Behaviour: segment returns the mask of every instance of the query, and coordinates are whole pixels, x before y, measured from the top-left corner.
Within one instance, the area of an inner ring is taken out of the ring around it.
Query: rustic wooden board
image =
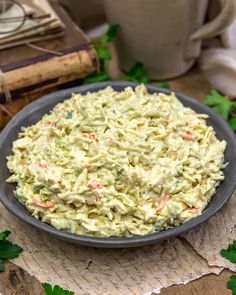
[[[208,275],[185,285],[176,285],[168,288],[164,290],[159,294],[164,295],[216,295],[229,295],[233,293],[231,291],[227,289],[226,285],[229,278],[232,274],[233,273],[227,270],[224,270],[219,276],[215,275]]]
[[[5,295],[45,295],[45,294],[40,282],[20,268],[10,262],[5,263],[6,268],[5,272],[0,274],[0,294]],[[215,275],[208,275],[185,285],[176,285],[162,290],[160,295],[220,295],[230,295],[231,291],[226,288],[227,281],[232,273],[228,270],[224,270],[219,276]]]

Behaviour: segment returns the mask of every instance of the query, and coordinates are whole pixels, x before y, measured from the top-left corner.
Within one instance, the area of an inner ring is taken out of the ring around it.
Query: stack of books
[[[0,130],[8,122],[10,118],[22,108],[34,100],[44,95],[57,90],[79,85],[83,82],[83,78],[98,70],[98,60],[96,52],[90,43],[87,37],[80,28],[76,25],[62,8],[55,2],[53,7],[58,17],[64,25],[64,35],[50,41],[44,40],[32,44],[31,48],[25,43],[12,48],[0,50]],[[24,0],[24,2],[28,1],[33,3],[33,1],[39,3],[43,0]]]

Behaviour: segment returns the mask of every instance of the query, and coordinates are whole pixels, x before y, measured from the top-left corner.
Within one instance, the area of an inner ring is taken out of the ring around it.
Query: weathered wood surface
[[[6,267],[5,272],[0,274],[0,294],[3,295],[45,295],[45,294],[40,282],[20,268],[10,262],[6,262],[5,265]],[[226,288],[227,281],[232,273],[228,270],[224,270],[219,276],[215,275],[208,275],[189,283],[185,285],[175,285],[165,289],[161,291],[160,295],[221,295],[230,295],[232,292]]]

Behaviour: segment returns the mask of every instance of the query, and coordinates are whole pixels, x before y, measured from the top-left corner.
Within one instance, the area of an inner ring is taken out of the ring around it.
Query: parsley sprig
[[[214,90],[212,90],[205,98],[204,103],[207,105],[226,120],[234,131],[236,131],[236,101],[231,101],[227,96],[221,95],[218,91]]]
[[[220,252],[221,256],[222,256],[228,260],[233,263],[236,263],[236,240],[235,240],[230,244],[229,245],[227,249],[222,249]],[[232,290],[232,295],[236,295],[236,275],[232,275],[227,283],[227,288]]]
[[[221,255],[222,256],[228,260],[233,263],[236,263],[236,241],[235,239],[231,245],[230,243],[227,249],[222,249],[220,253]]]
[[[20,255],[23,250],[21,247],[7,240],[8,236],[12,233],[8,230],[6,230],[0,233],[0,272],[3,272],[4,270],[4,260],[7,259],[12,259],[16,258]]]
[[[96,51],[99,61],[100,67],[98,72],[90,75],[84,79],[85,84],[86,83],[92,83],[110,80],[112,80],[108,72],[108,68],[109,62],[112,58],[112,56],[109,45],[116,37],[118,32],[119,25],[115,24],[110,26],[105,34],[97,41],[93,44],[94,48]]]
[[[0,241],[2,241],[6,239],[11,233],[9,230],[6,230],[0,233]]]
[[[67,290],[64,289],[57,285],[53,286],[47,283],[43,283],[42,285],[44,289],[46,295],[73,295],[74,293],[74,292]]]
[[[143,63],[137,62],[130,70],[126,75],[125,77],[127,81],[136,82],[144,83],[148,83],[150,82],[150,78],[147,75],[145,71]]]
[[[112,55],[110,49],[110,43],[116,39],[119,29],[119,25],[115,24],[110,26],[105,34],[97,41],[93,45],[98,57],[100,66],[99,71],[95,73],[90,75],[84,79],[84,83],[93,83],[112,80],[112,78],[109,74],[108,69],[110,60],[112,59]],[[125,80],[133,82],[137,82],[147,84],[152,80],[148,76],[145,70],[144,65],[140,62],[136,62],[131,68],[127,73],[127,74],[122,77]],[[158,82],[156,86],[169,89],[169,85],[167,81],[162,81]]]
[[[236,275],[232,275],[227,283],[227,288],[232,290],[232,295],[236,295]]]
[[[141,62],[137,62],[130,70],[126,75],[125,78],[125,80],[129,81],[142,83],[146,84],[151,82],[151,80],[147,74],[145,70],[144,66]],[[167,81],[160,81],[158,82],[157,82],[156,86],[163,88],[169,89],[169,85]]]

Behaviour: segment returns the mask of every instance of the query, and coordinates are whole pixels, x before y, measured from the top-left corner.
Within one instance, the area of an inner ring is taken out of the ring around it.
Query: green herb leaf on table
[[[228,123],[229,121],[229,124],[234,131],[236,131],[236,116],[234,117],[229,118]]]
[[[0,233],[0,272],[4,271],[4,267],[3,260],[6,259],[10,259],[17,258],[23,250],[22,248],[15,244],[5,239],[10,235],[10,231],[7,231],[7,230]]]
[[[2,258],[1,260],[0,258],[0,272],[3,272],[5,269],[3,262]]]
[[[236,275],[232,275],[227,283],[227,288],[232,290],[232,295],[236,295]]]
[[[109,60],[113,59],[112,58],[111,52],[110,52],[109,48],[105,47],[101,47],[97,45],[94,45],[94,47],[97,53],[99,59],[104,61]]]
[[[169,89],[170,87],[169,88],[169,83],[166,81],[161,81],[157,82],[157,87]]]
[[[0,241],[4,240],[12,233],[10,231],[6,230],[0,233]]]
[[[221,255],[222,256],[230,261],[230,262],[235,263],[236,263],[236,241],[235,239],[231,245],[230,243],[227,249],[222,249],[220,253]]]
[[[134,82],[145,83],[151,82],[145,71],[143,63],[137,62],[130,70],[126,75],[126,80]]]
[[[231,105],[233,113],[234,112],[236,112],[236,102],[234,99],[232,102],[231,100]]]
[[[104,70],[103,71],[93,74],[89,76],[84,79],[84,82],[89,84],[92,83],[100,82],[110,80],[112,80],[108,73]]]
[[[10,259],[17,258],[23,250],[22,248],[17,245],[10,242],[11,241],[3,240],[5,241],[0,241],[0,259]]]
[[[224,96],[220,94],[215,90],[212,90],[206,97],[204,101],[204,103],[210,107],[216,112],[220,115],[227,121],[229,117],[230,113],[231,110],[233,106],[233,102],[230,101],[227,96]]]
[[[108,62],[112,59],[112,55],[109,48],[109,42],[113,41],[116,38],[119,26],[120,25],[111,25],[108,29],[106,33],[95,43],[93,45],[97,53],[98,58],[100,62],[100,68],[98,72],[91,75],[90,75],[84,79],[84,83],[89,83],[87,84],[93,83],[112,80],[108,73]]]
[[[224,96],[220,94],[217,90],[211,90],[211,92],[207,95],[205,99],[205,103],[210,106],[216,105],[220,105],[224,103],[228,104],[232,103],[229,101],[227,96]]]
[[[225,105],[221,106],[221,105],[217,106],[214,106],[210,108],[217,113],[223,118],[227,121],[229,117],[229,110],[227,106]]]
[[[119,25],[117,24],[116,24],[109,26],[109,27],[106,33],[102,36],[100,40],[101,40],[102,43],[107,43],[113,41],[117,36],[118,31],[119,27]]]
[[[54,287],[47,283],[43,283],[42,285],[45,291],[45,294],[48,295],[72,295],[75,293],[73,292],[68,290],[64,290],[64,289],[57,285],[54,286]]]

